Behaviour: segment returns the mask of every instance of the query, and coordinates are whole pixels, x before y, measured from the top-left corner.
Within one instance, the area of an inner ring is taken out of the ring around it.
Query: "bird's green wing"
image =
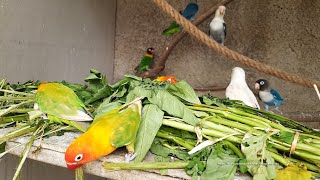
[[[135,140],[140,123],[141,119],[141,102],[140,100],[136,102],[127,107],[126,109],[118,111],[114,118],[117,120],[113,122],[114,128],[112,129],[110,141],[113,146],[116,147],[121,147],[129,144],[133,141]]]
[[[36,93],[36,101],[41,111],[42,111],[53,116],[68,120],[81,121],[89,121],[93,119],[90,116],[86,114],[84,109],[84,105],[75,93],[69,88],[59,83],[49,83]]]

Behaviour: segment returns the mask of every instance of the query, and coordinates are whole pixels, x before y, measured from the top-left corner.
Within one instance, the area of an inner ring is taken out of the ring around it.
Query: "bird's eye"
[[[262,81],[261,80],[260,85],[264,85],[264,81]]]
[[[172,80],[170,79],[168,79],[167,82],[171,83]]]
[[[81,160],[82,160],[83,156],[83,154],[78,154],[75,158],[76,163],[77,162]]]

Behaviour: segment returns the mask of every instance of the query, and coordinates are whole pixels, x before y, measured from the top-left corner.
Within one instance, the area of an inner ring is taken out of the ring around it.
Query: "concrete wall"
[[[228,27],[226,46],[243,54],[256,59],[262,62],[279,68],[291,73],[314,79],[320,80],[319,68],[320,48],[320,20],[318,16],[320,12],[320,1],[314,0],[305,1],[301,0],[272,0],[264,1],[258,0],[240,1],[235,0],[227,6],[225,21]],[[152,46],[159,50],[163,48],[164,43],[171,38],[161,37],[161,33],[172,20],[152,3],[141,0],[118,0],[117,9],[116,49],[115,54],[115,64],[114,79],[118,80],[126,73],[132,73],[134,68],[138,63],[146,48]],[[185,79],[195,87],[224,86],[228,85],[232,68],[240,65],[217,54],[212,50],[189,36],[183,39],[177,46],[168,59],[164,73],[173,75],[180,79]],[[285,99],[285,104],[281,109],[285,111],[303,111],[307,112],[320,110],[319,101],[313,89],[299,86],[264,74],[243,66],[247,72],[247,82],[252,88],[255,81],[260,78],[265,78],[269,80],[274,88],[278,89]],[[202,0],[198,1],[200,8],[199,14],[203,13],[205,9],[213,5],[218,0]],[[168,0],[169,3],[179,10],[183,9],[190,0]],[[201,24],[200,29],[206,32],[211,19]],[[224,92],[218,93],[214,92],[213,94],[224,98]]]
[[[12,82],[40,79],[46,81],[62,80],[63,79],[74,82],[83,82],[83,80],[88,74],[90,68],[95,68],[107,75],[107,79],[112,81],[113,70],[115,26],[116,0],[30,0],[26,1],[18,0],[2,0],[0,3],[0,79],[5,78]],[[24,166],[21,176],[22,180],[52,180],[56,179],[65,180],[74,179],[74,173],[64,168],[54,166],[31,160],[27,160]],[[10,155],[6,155],[0,162],[0,180],[11,180],[18,164],[18,157]],[[89,175],[84,178],[92,180],[105,179]]]
[[[114,55],[114,41],[116,0],[30,0],[26,1],[18,0],[4,0],[0,2],[0,78],[6,78],[11,81],[23,81],[32,79],[36,80],[38,79],[47,81],[60,80],[64,79],[69,81],[80,82],[88,75],[90,68],[95,68],[107,74],[108,79],[112,80],[113,63]]]

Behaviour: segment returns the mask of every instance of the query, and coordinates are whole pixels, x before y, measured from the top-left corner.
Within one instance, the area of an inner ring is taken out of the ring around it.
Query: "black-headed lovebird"
[[[146,53],[141,60],[138,66],[135,68],[136,72],[141,72],[149,70],[151,63],[152,62],[154,58],[155,50],[155,49],[151,47],[149,48],[148,48]]]
[[[276,90],[271,88],[270,85],[270,84],[267,80],[263,79],[260,79],[256,81],[255,85],[255,89],[259,90],[259,97],[263,103],[264,105],[265,110],[268,110],[269,106],[275,106],[276,110],[280,111],[278,109],[283,103],[283,99],[281,95]]]

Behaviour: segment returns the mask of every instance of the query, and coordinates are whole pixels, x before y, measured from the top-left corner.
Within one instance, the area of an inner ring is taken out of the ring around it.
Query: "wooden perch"
[[[155,58],[152,62],[151,67],[148,71],[140,72],[142,73],[136,73],[136,75],[145,78],[154,78],[158,76],[160,72],[164,70],[166,61],[174,48],[188,33],[184,30],[182,30],[182,31],[176,34],[170,41],[166,43],[164,48],[159,56]],[[196,20],[192,23],[197,26],[199,25],[215,13],[216,9],[221,5],[226,5],[233,1],[234,0],[223,0],[218,3],[214,5],[210,8],[203,14],[196,19]]]

